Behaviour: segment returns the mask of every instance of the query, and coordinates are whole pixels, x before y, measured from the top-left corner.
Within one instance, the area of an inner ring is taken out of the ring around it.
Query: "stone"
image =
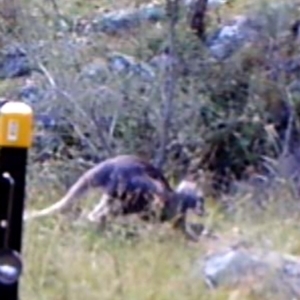
[[[79,26],[81,32],[86,34],[91,33],[103,33],[111,35],[115,35],[148,23],[153,24],[163,21],[166,19],[165,5],[162,5],[153,3],[149,3],[136,8],[123,9],[97,14],[91,21],[83,20],[79,20],[78,24],[75,27]],[[229,2],[231,0],[208,0],[208,9],[215,9]],[[186,0],[181,3],[188,8],[194,4],[195,0]]]
[[[232,247],[224,250],[217,250],[203,258],[199,259],[196,263],[193,271],[193,275],[201,278],[210,289],[216,289],[220,287],[228,287],[234,288],[243,284],[254,288],[259,286],[263,291],[269,295],[274,295],[275,299],[299,299],[300,295],[300,258],[295,256],[269,251],[265,251],[257,249],[252,249],[245,247]]]
[[[155,77],[155,73],[152,67],[146,63],[144,62],[137,61],[134,57],[120,53],[115,52],[108,55],[108,66],[111,71],[120,74],[132,74],[137,76],[144,80],[148,81],[152,81]]]
[[[210,287],[217,287],[221,285],[232,284],[236,284],[242,279],[241,275],[245,275],[250,272],[255,272],[255,269],[265,267],[260,261],[253,257],[248,255],[246,252],[233,250],[230,250],[208,256],[205,262],[204,269],[205,283]]]
[[[253,41],[257,34],[256,27],[252,20],[243,15],[239,15],[241,16],[236,16],[231,20],[229,24],[222,26],[207,39],[206,44],[212,56],[217,59],[223,60],[229,57],[236,51],[243,46],[245,42]]]
[[[15,46],[11,46],[6,48],[0,53],[0,79],[5,79],[21,77],[27,76],[31,75],[32,71],[32,67],[31,66],[25,50],[20,47]]]
[[[220,6],[225,5],[231,1],[232,0],[208,0],[208,3],[207,1],[208,8],[213,9],[220,7]],[[197,0],[183,0],[183,5],[186,5],[184,6],[189,7],[193,5]]]
[[[36,86],[32,84],[22,86],[18,92],[18,95],[21,100],[30,105],[32,105],[36,104],[42,100],[43,98],[43,94],[40,89]]]
[[[93,61],[84,66],[80,74],[80,78],[83,79],[92,80],[90,81],[104,83],[108,77],[109,75],[109,71],[107,66],[104,61],[97,62],[99,61]]]
[[[117,34],[121,32],[135,28],[139,26],[143,23],[148,23],[146,22],[154,23],[163,20],[165,17],[165,11],[163,7],[156,5],[152,4],[148,4],[137,8],[124,9],[115,11],[108,12],[94,18],[91,23],[90,30],[93,32],[101,32],[112,35]]]

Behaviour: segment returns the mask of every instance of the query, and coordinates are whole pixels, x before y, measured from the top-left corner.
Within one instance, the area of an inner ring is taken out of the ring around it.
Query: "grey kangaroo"
[[[85,192],[94,188],[98,188],[102,191],[102,196],[99,202],[87,216],[88,220],[92,222],[105,223],[108,216],[120,214],[126,215],[131,214],[137,214],[154,215],[158,218],[160,222],[171,222],[174,228],[184,229],[186,222],[186,214],[188,210],[192,210],[198,215],[203,215],[204,211],[204,198],[199,192],[195,183],[188,180],[182,180],[174,191],[161,171],[150,163],[134,155],[119,155],[114,157],[106,159],[85,172],[70,188],[62,199],[47,208],[38,211],[26,212],[24,215],[24,221],[35,218],[48,216],[59,212],[63,213],[71,209],[71,206],[78,202]],[[114,205],[118,201],[120,205],[118,210],[114,210]]]

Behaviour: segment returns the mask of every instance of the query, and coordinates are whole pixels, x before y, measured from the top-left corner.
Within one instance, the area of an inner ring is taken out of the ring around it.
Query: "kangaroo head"
[[[202,192],[197,185],[197,183],[191,180],[187,179],[180,181],[175,191],[176,193],[177,202],[180,204],[180,212],[183,213],[187,212],[189,210],[193,211],[196,215],[203,216],[205,212],[204,201],[205,203],[204,198]]]

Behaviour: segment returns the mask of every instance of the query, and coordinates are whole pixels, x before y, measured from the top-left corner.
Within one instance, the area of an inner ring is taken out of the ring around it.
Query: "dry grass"
[[[50,220],[35,221],[27,225],[24,241],[25,245],[26,271],[22,287],[23,299],[84,299],[145,299],[181,299],[188,294],[190,299],[198,299],[201,294],[197,286],[193,286],[186,276],[189,272],[191,260],[195,254],[195,249],[189,248],[180,237],[172,236],[156,238],[153,233],[146,239],[127,241],[118,235],[113,238],[105,237],[94,228],[77,223],[69,224],[65,219],[53,218],[56,220]]]
[[[157,300],[178,299],[223,299],[263,299],[248,287],[244,286],[234,290],[226,290],[210,291],[204,286],[202,281],[191,277],[193,263],[205,253],[231,245],[238,241],[244,240],[261,249],[279,251],[296,255],[300,252],[298,214],[290,213],[295,210],[295,201],[285,199],[285,203],[281,200],[272,204],[270,209],[264,213],[241,209],[236,215],[226,216],[215,209],[209,207],[209,215],[203,220],[206,225],[214,229],[220,238],[217,242],[204,237],[197,243],[190,243],[167,228],[158,225],[147,232],[134,239],[125,239],[123,235],[115,233],[109,236],[103,234],[94,227],[76,220],[68,221],[66,217],[57,216],[42,220],[36,220],[26,224],[24,239],[24,251],[26,270],[22,280],[21,291],[23,300],[82,299],[106,299],[110,300],[121,299],[140,300],[153,299]],[[48,197],[40,196],[45,189],[35,190],[30,191],[29,199],[35,199],[29,202],[28,206],[43,206],[54,201],[58,193],[49,193]],[[95,200],[92,194],[86,203],[81,205],[86,208]],[[286,205],[290,208],[287,212]]]

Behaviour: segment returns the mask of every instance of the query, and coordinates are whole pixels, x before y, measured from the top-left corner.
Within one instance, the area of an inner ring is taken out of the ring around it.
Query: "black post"
[[[27,158],[28,150],[31,145],[33,120],[31,107],[21,102],[7,102],[0,106],[0,300],[19,300],[19,293],[18,289],[20,276],[22,272],[22,264],[21,255],[22,247],[23,217],[26,181],[26,176]]]

